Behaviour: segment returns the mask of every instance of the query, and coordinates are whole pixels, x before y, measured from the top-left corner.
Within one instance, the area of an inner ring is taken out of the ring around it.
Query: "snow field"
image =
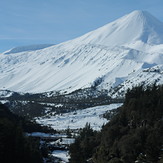
[[[79,110],[67,113],[60,115],[51,116],[50,118],[42,117],[36,118],[36,121],[40,124],[44,125],[48,125],[55,129],[56,130],[65,130],[69,128],[70,129],[77,129],[84,128],[86,124],[86,123],[90,123],[90,126],[95,130],[100,130],[103,124],[107,123],[108,122],[107,119],[103,118],[103,116],[102,116],[106,111],[118,108],[119,107],[123,104],[120,103],[118,104],[113,104],[101,106],[98,106],[81,110]]]
[[[144,73],[144,65],[163,66],[163,23],[158,20],[146,11],[135,11],[118,19],[104,26],[75,39],[56,45],[42,49],[31,47],[16,49],[16,53],[12,53],[12,49],[9,54],[0,54],[0,90],[9,90],[18,92],[39,93],[54,91],[67,91],[67,93],[80,89],[90,87],[97,78],[102,78],[102,81],[99,86],[99,89],[106,89],[108,90],[114,88],[119,85],[121,85],[125,91],[128,85],[133,85],[130,81],[135,77],[135,84],[139,84],[146,81],[151,75],[148,73]],[[158,84],[163,84],[163,76],[158,76],[156,72],[150,82],[154,83],[159,80]],[[143,73],[143,80],[139,80],[139,76],[135,76],[135,72]],[[126,85],[126,81],[131,83]],[[34,50],[32,51],[25,51],[27,50]]]

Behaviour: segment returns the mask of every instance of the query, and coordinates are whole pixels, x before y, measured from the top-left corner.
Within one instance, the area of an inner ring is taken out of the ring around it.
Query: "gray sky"
[[[52,43],[57,44],[74,38],[82,35],[88,32],[104,25],[118,18],[135,10],[145,10],[149,12],[163,22],[163,0],[0,0],[0,40],[0,52],[10,49],[17,46],[29,45],[33,44]]]

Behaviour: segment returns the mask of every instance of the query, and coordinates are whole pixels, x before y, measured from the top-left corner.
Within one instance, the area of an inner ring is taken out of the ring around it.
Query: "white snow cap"
[[[158,20],[149,13],[145,11],[136,10],[127,15],[124,16],[106,25],[79,38],[79,41],[82,41],[86,43],[95,44],[99,44],[103,45],[110,46],[122,45],[127,43],[131,43],[139,40],[145,43],[152,44],[158,44],[163,43],[163,23]]]

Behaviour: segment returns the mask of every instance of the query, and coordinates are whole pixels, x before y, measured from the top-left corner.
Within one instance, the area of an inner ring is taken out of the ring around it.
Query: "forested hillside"
[[[83,163],[87,162],[100,163],[134,163],[135,161],[138,163],[162,163],[163,161],[163,104],[163,86],[155,87],[157,86],[150,87],[145,89],[141,86],[128,91],[126,97],[124,104],[119,110],[117,115],[113,117],[109,123],[105,125],[100,133],[94,132],[87,126],[81,132],[80,136],[76,138],[75,144],[71,145],[70,151],[71,157],[70,162],[75,163]],[[93,148],[87,148],[91,146]],[[80,149],[80,153],[78,152]]]
[[[37,124],[33,122],[28,121],[23,118],[16,115],[15,115],[9,111],[7,107],[1,104],[0,105],[0,162],[3,163],[11,163],[9,162],[16,163],[39,163],[43,162],[44,153],[43,152],[40,148],[40,144],[39,140],[35,139],[34,138],[25,136],[25,132],[43,131],[46,132],[55,132],[45,127],[44,128]]]

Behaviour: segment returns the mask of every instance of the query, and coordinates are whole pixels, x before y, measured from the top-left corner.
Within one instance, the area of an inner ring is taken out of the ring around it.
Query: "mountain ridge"
[[[53,44],[35,44],[35,45],[21,46],[13,48],[12,49],[5,52],[3,53],[5,54],[9,54],[22,52],[27,51],[33,51],[42,49],[55,45]]]

